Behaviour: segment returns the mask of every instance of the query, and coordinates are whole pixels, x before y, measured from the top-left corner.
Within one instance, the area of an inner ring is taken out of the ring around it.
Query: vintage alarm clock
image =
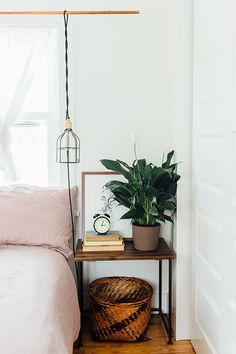
[[[110,230],[111,224],[110,217],[109,215],[105,213],[106,214],[95,214],[94,217],[95,221],[94,219],[93,227],[96,233],[101,234],[105,234]]]

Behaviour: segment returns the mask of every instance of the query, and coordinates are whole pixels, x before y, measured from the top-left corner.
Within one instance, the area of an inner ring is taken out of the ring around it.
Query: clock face
[[[100,216],[96,218],[93,225],[95,231],[100,234],[104,234],[108,232],[111,224],[109,219],[104,216]]]

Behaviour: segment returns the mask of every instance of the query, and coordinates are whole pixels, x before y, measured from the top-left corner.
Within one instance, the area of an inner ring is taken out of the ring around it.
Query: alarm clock
[[[111,225],[110,216],[107,214],[95,214],[94,217],[95,221],[94,219],[93,227],[96,233],[101,234],[106,234],[110,229]]]

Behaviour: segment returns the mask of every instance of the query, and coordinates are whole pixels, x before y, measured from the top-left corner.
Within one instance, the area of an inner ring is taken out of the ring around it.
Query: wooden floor
[[[84,338],[84,344],[83,348],[74,350],[74,354],[166,354],[170,353],[187,354],[191,354],[195,353],[190,342],[191,341],[174,341],[173,346],[167,345],[167,338],[161,321],[159,317],[153,316],[151,319],[149,327],[146,336],[149,340],[141,343],[107,342],[100,343],[92,341],[90,338],[88,331],[85,331]]]

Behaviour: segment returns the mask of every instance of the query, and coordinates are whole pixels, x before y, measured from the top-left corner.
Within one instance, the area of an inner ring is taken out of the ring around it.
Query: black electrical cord
[[[65,65],[66,69],[65,74],[65,78],[66,98],[66,119],[69,119],[69,104],[68,83],[68,41],[67,37],[68,31],[67,32],[68,20],[68,15],[65,9],[64,14],[65,35]],[[69,145],[67,151],[67,178],[68,192],[70,211],[71,220],[72,234],[72,242],[73,254],[75,258],[75,235],[74,220],[72,202],[71,194],[70,177],[70,168],[69,163],[70,165],[69,152]]]
[[[74,220],[73,212],[72,201],[71,194],[70,179],[70,175],[69,158],[69,152],[67,149],[67,176],[68,194],[69,199],[70,213],[71,218],[72,236],[72,243],[73,253],[75,257],[75,237]]]
[[[68,23],[68,15],[66,9],[64,12],[64,18],[65,36],[65,69],[66,67],[65,75],[65,79],[66,97],[66,119],[69,119],[69,102],[68,85],[68,49],[68,29],[67,31]]]

